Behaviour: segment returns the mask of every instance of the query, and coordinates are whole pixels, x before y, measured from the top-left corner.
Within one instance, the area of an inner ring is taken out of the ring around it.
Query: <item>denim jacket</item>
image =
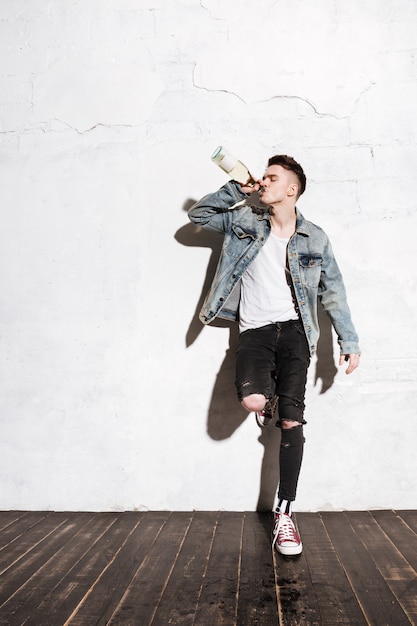
[[[229,320],[237,320],[240,297],[240,279],[267,240],[271,230],[269,211],[244,203],[248,197],[236,182],[230,180],[221,189],[204,197],[190,208],[188,215],[191,221],[200,226],[223,234],[224,238],[222,250],[214,278],[201,310],[200,320],[207,325],[217,317]],[[333,254],[329,239],[321,228],[305,219],[296,209],[296,229],[289,241],[287,249],[287,260],[292,281],[292,289],[295,304],[304,327],[311,354],[316,352],[319,333],[317,302],[319,298],[330,318],[337,335],[342,354],[360,353],[357,334],[352,323],[342,276]]]

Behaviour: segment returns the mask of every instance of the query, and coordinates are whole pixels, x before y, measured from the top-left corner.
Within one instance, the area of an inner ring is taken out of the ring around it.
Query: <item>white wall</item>
[[[319,360],[312,363],[307,393],[307,442],[297,505],[298,510],[417,507],[416,414],[417,366],[415,235],[417,231],[417,89],[417,0],[374,1],[212,0],[3,0],[0,4],[0,187],[1,191],[0,268],[0,508],[78,510],[171,509],[253,509],[272,505],[277,475],[278,430],[260,436],[255,420],[238,406],[233,385],[233,350],[237,335],[230,328],[202,327],[196,318],[206,278],[212,273],[219,242],[189,225],[184,208],[225,181],[223,173],[210,163],[210,153],[222,143],[261,175],[268,156],[278,152],[292,154],[305,168],[309,186],[299,205],[305,216],[326,228],[343,271],[363,353],[361,368],[349,378],[336,369],[326,326]]]

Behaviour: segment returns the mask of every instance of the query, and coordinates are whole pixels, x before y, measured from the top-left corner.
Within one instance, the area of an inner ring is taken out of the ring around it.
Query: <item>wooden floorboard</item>
[[[413,531],[406,521],[407,515],[397,513],[393,511],[373,511],[372,515],[387,536],[410,564],[413,570],[417,572],[417,544],[416,540],[417,524],[415,525],[416,531]]]
[[[370,514],[366,513],[351,513],[349,516],[361,538],[372,560],[409,620],[409,621],[417,622],[417,581],[414,568],[403,555],[396,544],[386,540],[387,536],[377,522]],[[384,548],[380,549],[383,544]]]
[[[155,541],[148,548],[147,555],[137,570],[116,610],[111,617],[110,623],[114,625],[139,624],[152,624],[154,614],[176,561],[178,552],[186,534],[192,517],[192,513],[171,513],[164,523]]]
[[[240,575],[238,594],[236,625],[240,626],[270,624],[280,623],[278,618],[279,612],[276,581],[271,541],[272,514],[265,514],[249,512],[244,514],[241,552]]]
[[[361,521],[367,513],[361,512],[355,515],[351,513],[322,513],[322,517],[331,540],[339,557],[358,602],[369,624],[382,624],[402,626],[410,623],[401,606],[397,603],[394,595],[375,564],[370,553],[365,539],[363,535],[363,525]],[[378,549],[386,549],[380,545]]]
[[[218,518],[209,559],[194,620],[195,626],[205,626],[209,624],[223,624],[227,626],[236,624],[238,591],[240,580],[240,566],[243,525],[244,514],[221,512]]]
[[[80,604],[69,619],[69,623],[73,626],[87,624],[107,624],[120,604],[130,585],[132,580],[145,560],[150,549],[156,540],[168,516],[168,513],[161,512],[150,515],[132,515],[129,525],[125,530],[126,534],[125,539],[119,550],[106,569],[91,586]]]
[[[311,576],[311,587],[307,587],[307,591],[300,594],[299,602],[303,601],[304,623],[309,624],[317,624],[325,626],[332,626],[336,624],[355,624],[355,626],[363,626],[367,623],[333,544],[320,515],[315,513],[304,513],[297,516],[303,543],[303,553]]]
[[[76,514],[71,516],[69,523],[61,524],[59,529],[53,534],[49,534],[43,542],[39,543],[24,557],[12,565],[0,579],[0,614],[7,613],[14,616],[16,623],[22,622],[35,612],[40,598],[51,590],[67,570],[77,543],[77,534],[81,536],[82,545],[84,550],[86,545],[86,535],[82,532],[91,517],[85,514]],[[92,536],[96,536],[97,526],[93,525],[91,529]]]
[[[153,616],[153,624],[189,624],[193,622],[204,582],[218,520],[220,514],[216,512],[195,512],[176,559],[174,566]]]
[[[304,545],[302,555],[293,558],[283,557],[271,548],[272,514],[250,512],[163,512],[85,513],[0,511],[0,626],[160,626],[171,625],[200,626],[333,626],[340,624],[358,626],[417,626],[417,510],[405,511],[351,511],[294,514]]]
[[[89,544],[86,552],[80,545],[77,561],[59,582],[54,589],[45,596],[25,623],[29,626],[54,626],[67,623],[85,600],[93,587],[107,569],[119,551],[128,533],[136,522],[134,514],[128,513],[122,516],[115,514],[104,513],[99,517],[102,524],[99,532],[93,543]]]

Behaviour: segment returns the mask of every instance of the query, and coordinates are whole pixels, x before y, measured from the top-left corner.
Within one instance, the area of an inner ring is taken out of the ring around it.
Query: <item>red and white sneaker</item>
[[[278,402],[278,396],[274,394],[273,398],[267,401],[263,410],[255,413],[256,421],[259,427],[264,428],[270,426],[275,416],[276,411]]]
[[[292,556],[301,554],[302,550],[302,543],[300,537],[290,516],[285,513],[276,513],[274,519],[273,540],[272,544],[276,549],[277,551],[286,556]]]

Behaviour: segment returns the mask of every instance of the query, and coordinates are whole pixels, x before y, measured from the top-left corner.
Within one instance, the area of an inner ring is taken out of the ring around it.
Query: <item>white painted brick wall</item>
[[[200,0],[4,0],[0,2],[0,175],[2,226],[0,230],[0,396],[2,424],[0,443],[0,508],[114,510],[141,508],[254,510],[257,503],[270,507],[276,483],[271,472],[260,499],[261,467],[278,456],[276,436],[260,442],[253,416],[244,414],[233,394],[233,359],[223,363],[234,337],[227,328],[202,327],[196,316],[207,272],[212,270],[218,248],[209,236],[194,231],[183,210],[194,200],[225,182],[224,174],[209,162],[214,147],[223,143],[260,175],[270,154],[288,152],[303,164],[309,181],[299,209],[329,233],[344,275],[363,351],[361,368],[348,378],[340,370],[331,381],[332,363],[312,363],[307,392],[307,443],[297,505],[300,510],[416,507],[416,410],[417,372],[415,238],[417,216],[417,91],[417,1],[303,0]],[[333,383],[321,393],[323,378]]]

